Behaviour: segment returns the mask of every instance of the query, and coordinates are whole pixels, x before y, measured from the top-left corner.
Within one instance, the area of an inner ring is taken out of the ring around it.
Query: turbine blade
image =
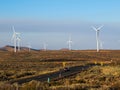
[[[94,26],[91,26],[96,32],[97,30]]]
[[[99,30],[105,25],[103,25],[98,28],[96,29]]]
[[[13,34],[11,40],[12,41],[15,37],[16,36],[14,26],[12,26]]]
[[[12,27],[13,33],[15,33],[15,29],[13,25]]]
[[[15,37],[15,33],[14,32],[11,39],[12,41]]]

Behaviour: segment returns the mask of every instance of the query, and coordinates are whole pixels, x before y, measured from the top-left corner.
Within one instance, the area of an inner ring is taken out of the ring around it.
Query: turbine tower
[[[69,37],[69,40],[67,41],[69,50],[71,50],[72,46],[71,34]]]
[[[17,35],[18,37],[20,33],[15,32],[14,26],[12,28],[13,30],[13,34],[12,39],[14,43],[14,52],[16,52],[17,40]]]
[[[99,47],[100,43],[99,34],[100,30],[103,26],[104,25],[101,26],[97,28],[96,28],[92,26],[92,27],[96,32],[96,38],[97,48],[97,52],[99,52]]]
[[[44,51],[48,50],[47,49],[47,44],[45,42],[43,45]]]
[[[17,42],[18,51],[20,51],[20,44],[21,40],[20,37],[18,37],[16,38]]]
[[[31,46],[32,45],[28,44],[28,49],[29,53],[31,50]]]

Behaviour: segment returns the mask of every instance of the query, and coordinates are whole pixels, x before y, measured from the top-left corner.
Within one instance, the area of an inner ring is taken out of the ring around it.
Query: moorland
[[[120,50],[101,50],[100,52],[96,52],[96,50],[70,50],[72,51],[66,50],[61,50],[35,51],[27,52],[29,51],[23,51],[15,53],[11,51],[4,51],[0,50],[0,90],[119,90],[120,88]],[[60,72],[58,71],[64,68],[63,63],[65,63],[65,66],[68,67],[80,66],[84,65],[95,64],[95,66],[85,70],[81,71],[81,72],[71,76],[67,77],[54,81],[47,82],[47,81],[42,82],[38,80],[32,80],[28,82],[21,84],[16,83],[18,82],[13,83],[9,83],[16,80],[16,81],[21,79],[30,78],[37,76],[55,72]]]

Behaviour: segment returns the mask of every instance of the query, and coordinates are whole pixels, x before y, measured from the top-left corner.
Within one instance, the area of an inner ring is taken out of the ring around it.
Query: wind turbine
[[[44,51],[48,50],[47,49],[47,44],[45,42],[43,45]]]
[[[14,43],[14,52],[16,52],[16,48],[17,44],[16,46],[17,41],[17,37],[20,33],[15,32],[14,26],[12,27],[13,31],[13,34],[12,39]]]
[[[100,43],[99,34],[100,30],[103,26],[104,25],[101,26],[97,28],[96,28],[92,26],[92,27],[96,32],[96,38],[97,48],[97,52],[99,52],[99,47]]]
[[[20,51],[20,44],[21,40],[20,37],[18,37],[16,38],[17,42],[18,51]]]
[[[73,43],[71,39],[71,34],[69,37],[69,40],[67,41],[69,50],[71,50],[72,44]]]
[[[28,49],[30,53],[31,50],[31,46],[32,45],[28,44]]]

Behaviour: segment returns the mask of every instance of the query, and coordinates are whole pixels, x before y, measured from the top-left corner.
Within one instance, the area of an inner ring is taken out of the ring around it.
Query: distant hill
[[[10,51],[10,52],[14,51],[14,46],[7,45],[1,48],[0,49],[0,50],[5,51]],[[20,50],[23,51],[28,51],[29,48],[27,47],[20,47]],[[40,50],[32,49],[31,47],[31,51],[38,51]],[[18,48],[17,46],[16,48]]]
[[[66,48],[62,48],[59,50],[64,51],[68,51],[70,49]]]
[[[0,49],[0,50],[5,51],[13,51],[14,47],[14,46],[7,45],[1,48]]]

